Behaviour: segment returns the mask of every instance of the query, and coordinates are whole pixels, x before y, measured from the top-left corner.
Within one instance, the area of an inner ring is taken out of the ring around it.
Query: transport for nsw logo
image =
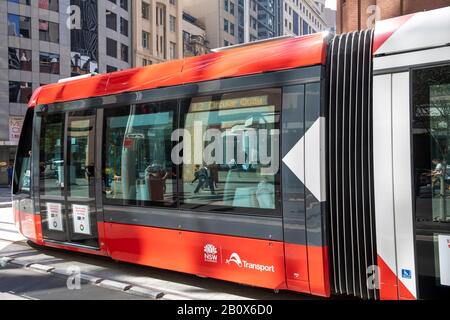
[[[229,259],[226,260],[226,263],[229,264],[232,262],[233,262],[238,266],[241,268],[242,266],[242,262],[238,254],[236,253],[232,253]]]
[[[234,252],[230,255],[230,258],[225,260],[226,264],[230,265],[232,263],[236,264],[239,268],[252,269],[262,272],[275,272],[275,268],[274,265],[268,266],[270,265],[257,264],[249,262],[245,260],[242,260],[238,254]]]
[[[217,253],[218,253],[217,249],[214,245],[210,244],[206,244],[204,247],[204,260],[207,262],[217,263],[218,259]]]

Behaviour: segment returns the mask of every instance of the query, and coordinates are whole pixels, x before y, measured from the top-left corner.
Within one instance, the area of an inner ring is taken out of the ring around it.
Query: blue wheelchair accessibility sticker
[[[411,270],[403,269],[402,270],[402,278],[407,279],[411,279],[412,275],[411,277]]]

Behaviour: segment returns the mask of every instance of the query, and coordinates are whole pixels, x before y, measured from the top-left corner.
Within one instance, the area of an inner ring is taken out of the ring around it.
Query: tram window
[[[175,113],[177,106],[177,101],[153,103],[115,108],[105,110],[105,121],[106,127],[105,131],[103,179],[103,191],[106,203],[115,204],[122,204],[146,206],[152,205],[159,206],[170,206],[175,203],[176,185],[176,169],[171,160],[171,152],[173,144],[171,137],[175,123]]]
[[[416,189],[418,201],[426,203],[429,207],[425,210],[419,210],[423,218],[431,222],[450,223],[450,66],[440,67],[416,70],[413,74],[414,129],[415,150],[419,151],[415,153]],[[433,201],[423,201],[427,199],[433,199]]]
[[[450,65],[414,70],[412,74],[413,132],[413,149],[415,193],[415,222],[417,257],[420,293],[425,299],[442,297],[450,293],[450,270],[448,265],[450,237]]]
[[[40,169],[41,190],[42,194],[56,196],[61,196],[64,186],[64,159],[63,155],[64,149],[64,114],[55,114],[51,115],[47,115],[42,118],[40,151],[40,159],[39,163]]]
[[[281,97],[281,89],[262,90],[193,98],[182,102],[182,118],[184,125],[182,151],[182,174],[180,185],[182,192],[182,205],[187,208],[262,214],[275,214],[277,207],[276,195],[279,188],[279,129]]]
[[[20,139],[18,147],[15,165],[13,181],[13,194],[24,193],[29,193],[31,186],[31,157],[32,135],[33,125],[34,109],[28,109],[25,118],[23,125],[23,130]]]

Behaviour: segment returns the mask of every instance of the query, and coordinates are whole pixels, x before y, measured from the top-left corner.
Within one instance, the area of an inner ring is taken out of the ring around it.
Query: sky
[[[326,0],[326,7],[327,7],[333,10],[336,10],[336,0]]]

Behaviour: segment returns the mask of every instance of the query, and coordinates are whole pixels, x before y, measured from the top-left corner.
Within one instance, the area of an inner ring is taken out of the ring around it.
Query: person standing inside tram
[[[434,195],[434,189],[436,185],[441,185],[442,181],[441,177],[443,176],[444,166],[443,168],[443,163],[441,160],[437,159],[433,159],[432,162],[434,166],[434,169],[431,171],[430,176],[431,176],[432,192]]]
[[[11,162],[10,162],[7,169],[8,179],[8,186],[10,189],[12,185],[13,173],[13,166]]]

